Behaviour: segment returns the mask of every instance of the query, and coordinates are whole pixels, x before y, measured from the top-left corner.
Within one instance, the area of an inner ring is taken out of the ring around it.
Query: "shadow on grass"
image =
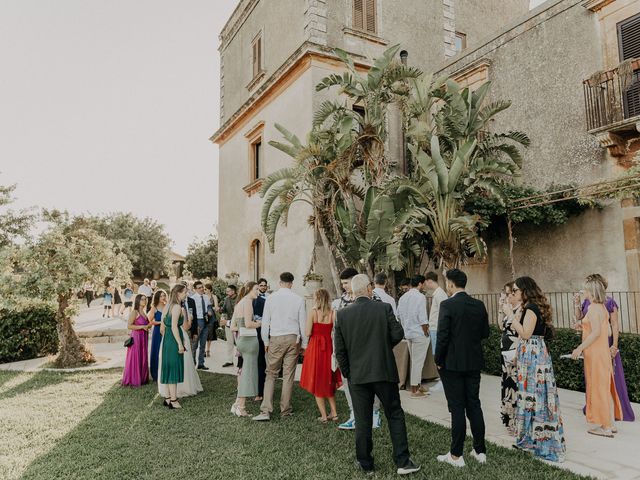
[[[65,382],[68,377],[63,373],[51,373],[43,371],[41,371],[34,373],[24,373],[31,376],[29,379],[5,391],[0,393],[0,400],[8,399],[25,393],[34,393],[41,388]]]
[[[316,421],[318,415],[313,397],[296,386],[293,399],[294,416],[282,419],[276,415],[271,422],[254,422],[246,418],[236,418],[228,412],[235,398],[236,379],[230,375],[201,374],[205,393],[182,400],[183,410],[170,410],[162,406],[154,384],[135,389],[115,385],[106,395],[104,402],[48,452],[30,464],[21,478],[40,480],[55,478],[119,479],[124,478],[148,479],[157,478],[258,479],[330,479],[365,478],[354,469],[354,432],[339,431],[335,424],[323,425]],[[414,460],[422,464],[423,470],[411,478],[488,479],[569,479],[578,477],[504,448],[489,446],[489,464],[481,467],[469,459],[467,468],[460,472],[437,462],[435,456],[448,450],[450,435],[447,429],[407,415],[409,442]],[[383,428],[374,432],[374,455],[378,472],[375,478],[397,478],[391,458],[391,445],[385,420]],[[347,409],[344,395],[339,394],[337,400],[343,419]],[[256,414],[259,408],[257,402],[248,402],[248,412]]]
[[[24,373],[20,371],[6,370],[0,370],[0,388],[5,384],[22,373]]]

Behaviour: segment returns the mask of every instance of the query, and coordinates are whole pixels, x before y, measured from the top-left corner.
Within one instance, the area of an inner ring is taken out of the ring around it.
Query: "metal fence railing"
[[[640,334],[640,292],[608,292],[608,296],[612,297],[618,305],[618,320],[620,332]],[[544,294],[546,295],[552,308],[555,327],[566,328],[570,328],[575,321],[574,302],[574,292],[549,292]],[[500,293],[488,293],[486,294],[474,294],[473,296],[483,301],[487,309],[491,323],[497,323],[501,317],[499,314],[499,307]]]

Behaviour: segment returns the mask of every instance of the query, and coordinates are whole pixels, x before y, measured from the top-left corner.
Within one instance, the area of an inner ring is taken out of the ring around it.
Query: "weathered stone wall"
[[[467,35],[467,47],[470,48],[486,40],[492,35],[511,24],[517,19],[527,15],[529,8],[529,0],[453,0],[455,15],[455,30]]]

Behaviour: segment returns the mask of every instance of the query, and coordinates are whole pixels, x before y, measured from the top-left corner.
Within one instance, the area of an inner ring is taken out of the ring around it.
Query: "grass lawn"
[[[228,412],[235,396],[235,378],[227,375],[200,373],[206,393],[181,401],[184,409],[172,411],[162,406],[154,385],[133,389],[119,386],[121,370],[64,374],[43,372],[33,374],[0,371],[0,476],[4,479],[199,479],[336,479],[367,478],[354,470],[354,433],[337,430],[336,425],[321,425],[314,419],[318,416],[313,398],[297,386],[293,397],[295,416],[264,423],[234,417]],[[422,465],[422,471],[408,478],[477,479],[567,479],[580,477],[537,461],[522,453],[489,445],[488,465],[481,467],[469,457],[466,469],[456,470],[435,460],[435,456],[448,450],[450,436],[448,429],[407,416],[409,442],[413,459]],[[385,421],[382,429],[374,432],[374,454],[377,470],[376,478],[398,478],[391,457],[391,446]],[[347,411],[344,395],[338,393],[339,412]],[[248,411],[258,413],[258,405],[251,401]],[[471,448],[469,439],[464,452]]]

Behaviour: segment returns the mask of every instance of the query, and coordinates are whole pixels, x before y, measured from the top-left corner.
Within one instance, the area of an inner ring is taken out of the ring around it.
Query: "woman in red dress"
[[[300,382],[301,387],[313,394],[316,400],[321,416],[317,419],[324,424],[329,420],[338,421],[335,398],[335,391],[342,383],[340,372],[332,367],[332,357],[333,353],[332,334],[334,319],[334,313],[331,308],[329,292],[324,289],[320,289],[314,293],[314,306],[308,317],[306,325],[306,334],[309,339],[309,343],[304,358]],[[327,399],[331,408],[330,416],[327,416],[325,399]]]

